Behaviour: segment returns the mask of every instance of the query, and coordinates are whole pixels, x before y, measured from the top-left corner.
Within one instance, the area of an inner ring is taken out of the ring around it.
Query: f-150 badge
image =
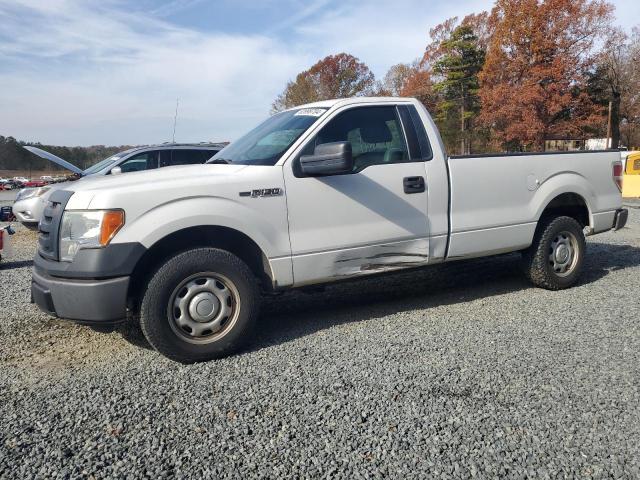
[[[283,195],[283,188],[269,188],[267,189],[255,189],[251,191],[240,192],[239,195],[242,197],[250,197],[254,198],[263,197],[270,197],[279,196]]]

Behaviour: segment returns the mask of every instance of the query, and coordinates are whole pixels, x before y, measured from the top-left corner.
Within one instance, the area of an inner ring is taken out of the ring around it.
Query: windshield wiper
[[[228,164],[232,163],[232,161],[228,159],[221,158],[217,158],[217,159],[210,160],[205,163],[210,164]]]

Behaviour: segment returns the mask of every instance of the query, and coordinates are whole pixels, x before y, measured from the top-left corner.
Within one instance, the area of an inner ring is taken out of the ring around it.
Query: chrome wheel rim
[[[217,341],[231,329],[237,320],[240,306],[239,294],[234,284],[227,278],[217,273],[206,272],[193,275],[181,282],[173,291],[168,304],[168,312],[169,322],[174,332],[188,342],[202,344]]]
[[[577,238],[573,233],[566,231],[562,231],[555,236],[551,242],[549,253],[549,261],[550,267],[557,276],[564,277],[570,275],[576,267],[578,260],[579,247]]]

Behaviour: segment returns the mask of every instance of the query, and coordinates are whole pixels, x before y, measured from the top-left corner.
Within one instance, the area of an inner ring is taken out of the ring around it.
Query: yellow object
[[[625,198],[633,198],[640,197],[640,174],[632,174],[634,175],[625,174],[623,177],[623,181],[622,196]]]
[[[626,162],[625,175],[640,175],[640,152],[631,154],[627,157]]]

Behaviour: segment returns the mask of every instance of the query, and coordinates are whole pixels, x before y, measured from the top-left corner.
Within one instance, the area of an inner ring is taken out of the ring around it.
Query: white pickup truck
[[[447,157],[437,130],[425,107],[412,98],[358,98],[315,103],[278,113],[213,157],[208,164],[167,168],[108,179],[89,179],[53,192],[40,225],[39,247],[33,272],[32,297],[41,308],[50,314],[105,329],[128,319],[138,320],[149,343],[164,355],[182,362],[203,361],[235,352],[259,325],[258,314],[261,295],[276,291],[469,258],[521,251],[524,271],[535,286],[558,290],[575,284],[584,261],[586,235],[622,228],[628,215],[621,207],[621,164],[619,152],[490,155]]]

